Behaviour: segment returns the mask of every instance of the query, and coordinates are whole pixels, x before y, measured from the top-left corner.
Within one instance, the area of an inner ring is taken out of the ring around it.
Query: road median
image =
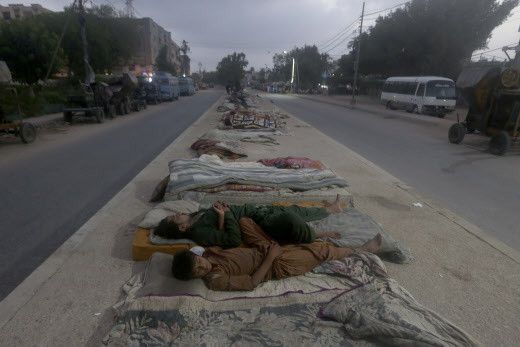
[[[485,345],[514,345],[520,337],[517,327],[520,323],[517,312],[520,302],[520,268],[519,263],[467,230],[469,224],[461,218],[440,209],[398,179],[334,140],[292,115],[286,122],[291,135],[277,137],[280,146],[270,147],[247,144],[248,161],[277,156],[305,156],[322,161],[347,180],[357,208],[370,216],[383,226],[388,233],[411,248],[416,261],[408,265],[387,264],[390,275],[406,288],[424,305],[438,312],[474,336]],[[168,173],[168,162],[177,158],[192,158],[195,153],[188,148],[203,133],[216,127],[219,122],[216,110],[218,100],[205,114],[172,143],[1,303],[0,335],[5,345],[13,346],[34,344],[37,340],[39,345],[98,345],[113,322],[113,313],[109,308],[120,299],[122,285],[134,274],[142,271],[144,264],[131,261],[131,244],[137,223],[152,206],[148,199],[158,181]],[[277,111],[277,106],[263,99],[266,106]]]

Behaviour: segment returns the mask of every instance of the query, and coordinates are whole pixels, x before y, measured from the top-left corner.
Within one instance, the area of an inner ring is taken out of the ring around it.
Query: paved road
[[[218,91],[205,91],[190,97],[182,98],[177,102],[158,105],[140,113],[118,118],[103,124],[79,124],[72,127],[69,132],[40,139],[29,147],[16,144],[4,144],[0,151],[0,183],[1,187],[0,230],[0,301],[6,296],[57,248],[132,179],[140,171],[182,132],[204,113],[222,93]]]
[[[520,249],[520,150],[517,148],[505,157],[496,157],[486,152],[487,140],[480,137],[467,138],[466,144],[458,146],[447,143],[447,133],[452,122],[426,116],[412,115],[399,111],[388,111],[383,108],[368,112],[285,95],[271,95],[271,99],[280,107],[287,110],[381,167],[417,190],[424,196],[430,197],[439,204],[445,206],[481,228],[486,232],[516,249]]]

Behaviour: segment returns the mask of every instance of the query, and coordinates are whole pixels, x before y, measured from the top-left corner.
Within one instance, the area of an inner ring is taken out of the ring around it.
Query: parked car
[[[190,96],[195,94],[195,86],[193,80],[189,77],[179,77],[180,93],[181,96]]]
[[[165,101],[170,101],[177,100],[180,94],[179,79],[175,77],[169,73],[165,72],[157,72],[153,79],[157,84],[159,88],[160,96],[160,100]]]

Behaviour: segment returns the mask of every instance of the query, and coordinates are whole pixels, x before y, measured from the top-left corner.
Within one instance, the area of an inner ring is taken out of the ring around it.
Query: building
[[[21,4],[9,4],[5,6],[0,5],[0,13],[1,11],[0,21],[10,21],[15,19],[30,18],[36,15],[42,14],[43,13],[47,13],[51,12],[51,11],[43,7],[39,4],[31,4],[28,6]]]
[[[179,75],[182,69],[182,61],[180,48],[173,40],[170,33],[156,23],[150,18],[135,18],[139,33],[137,38],[138,42],[136,52],[129,62],[129,70],[137,74],[153,72],[156,59],[162,47],[166,46],[169,61],[176,66]]]

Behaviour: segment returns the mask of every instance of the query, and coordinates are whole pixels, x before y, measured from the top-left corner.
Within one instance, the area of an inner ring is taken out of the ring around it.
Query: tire
[[[70,123],[72,123],[73,117],[73,116],[72,112],[64,112],[64,121]]]
[[[460,144],[463,140],[466,134],[466,129],[463,124],[459,123],[455,123],[450,127],[449,132],[449,142],[455,144]]]
[[[394,110],[396,110],[396,107],[394,106],[392,101],[388,101],[386,105],[387,109]]]
[[[104,122],[105,114],[103,110],[104,109],[99,109],[95,111],[94,112],[94,116],[96,120],[97,123],[102,123]]]
[[[505,131],[500,131],[500,132],[493,136],[490,141],[489,146],[490,152],[495,155],[500,156],[502,156],[510,149],[511,145],[511,140],[509,134]]]
[[[106,114],[108,118],[113,119],[115,116],[116,112],[116,108],[115,106],[110,104],[111,105],[108,105]]]
[[[36,128],[33,124],[29,123],[22,123],[20,127],[19,134],[22,141],[27,144],[33,142],[36,138],[37,132]]]
[[[439,116],[437,117],[441,119],[445,118],[446,114],[444,113],[440,113],[436,116]]]

